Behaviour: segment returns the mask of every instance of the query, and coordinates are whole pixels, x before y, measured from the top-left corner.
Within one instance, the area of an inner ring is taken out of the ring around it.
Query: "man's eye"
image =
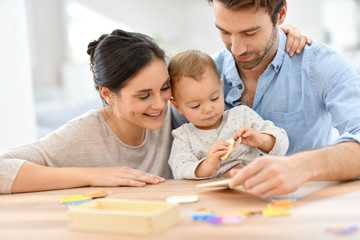
[[[229,35],[229,33],[225,31],[220,31],[222,35]]]
[[[247,36],[252,36],[256,34],[256,32],[248,32],[244,34]]]

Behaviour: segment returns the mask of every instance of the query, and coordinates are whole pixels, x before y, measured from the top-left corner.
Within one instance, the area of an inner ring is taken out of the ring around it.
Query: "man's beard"
[[[236,57],[234,56],[233,56],[238,68],[239,69],[250,70],[254,68],[259,65],[262,61],[272,49],[275,44],[277,40],[278,35],[277,28],[274,26],[267,46],[262,50],[256,50],[252,52],[246,52],[239,57],[246,56],[252,54],[255,56],[255,60],[245,61],[237,61]]]

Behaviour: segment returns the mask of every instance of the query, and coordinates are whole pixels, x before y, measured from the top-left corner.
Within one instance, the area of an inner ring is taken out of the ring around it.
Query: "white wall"
[[[288,10],[285,22],[293,25],[299,28],[302,33],[306,34],[311,37],[311,39],[315,40],[319,42],[324,42],[324,31],[323,14],[323,10],[322,5],[325,0],[287,0],[287,6]]]
[[[166,51],[170,55],[174,54],[181,50],[192,48],[199,48],[210,53],[214,52],[224,45],[222,43],[214,24],[214,18],[212,8],[206,0],[135,0],[64,0],[65,5],[64,10],[65,28],[69,29],[74,24],[70,22],[75,20],[78,25],[83,21],[83,34],[84,42],[80,43],[75,49],[69,45],[69,38],[67,38],[67,52],[84,52],[89,41],[100,36],[103,33],[108,33],[117,28],[126,27],[126,30],[131,30],[144,33],[155,38]],[[74,19],[67,6],[77,4],[78,19]],[[107,18],[107,22],[100,26],[98,25],[100,20],[99,14]],[[88,36],[91,29],[94,33],[90,36]]]
[[[36,49],[32,53],[32,60],[34,83],[37,86],[47,87],[61,84],[61,75],[59,67],[64,60],[66,55],[64,43],[65,39],[64,34],[62,14],[62,3],[58,0],[27,0],[28,8],[29,6],[30,20],[29,25],[30,29],[29,33],[31,37],[31,48]]]
[[[89,68],[89,57],[86,53],[87,46],[89,42],[100,37],[101,34],[108,33],[117,28],[144,33],[154,38],[170,57],[180,51],[191,48],[198,48],[211,54],[220,49],[223,45],[217,30],[214,26],[214,16],[212,8],[205,0],[168,0],[165,2],[162,0],[105,0],[101,1],[97,0],[63,0],[62,11],[63,26],[67,30],[65,36],[65,49],[67,62],[59,66],[61,74],[61,81],[64,100],[67,104],[75,105],[99,96],[95,92],[92,81],[92,77]],[[43,0],[33,0],[37,2]]]
[[[1,74],[0,85],[0,151],[11,146],[27,143],[34,140],[36,136],[36,132],[34,108],[32,81],[30,58],[30,50],[28,42],[28,35],[25,0],[0,0],[0,27],[1,31],[0,44],[0,51],[1,55],[0,62],[0,70]]]

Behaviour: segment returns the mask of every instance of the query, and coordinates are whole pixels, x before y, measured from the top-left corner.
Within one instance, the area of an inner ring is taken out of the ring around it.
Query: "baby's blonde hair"
[[[188,50],[179,53],[174,56],[170,61],[168,65],[168,69],[171,83],[172,90],[175,91],[176,83],[183,77],[189,77],[197,81],[200,81],[201,77],[207,69],[211,69],[216,75],[220,81],[220,77],[215,64],[214,60],[207,54],[199,50]]]

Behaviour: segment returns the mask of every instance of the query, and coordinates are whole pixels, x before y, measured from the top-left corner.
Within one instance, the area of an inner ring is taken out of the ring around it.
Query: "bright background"
[[[72,118],[81,114],[92,108],[101,107],[101,102],[93,86],[92,79],[89,69],[89,58],[86,52],[88,43],[104,33],[110,33],[113,29],[120,28],[144,33],[154,38],[170,57],[178,51],[194,48],[202,50],[211,54],[223,47],[222,43],[214,23],[212,7],[204,0],[61,0],[0,0],[0,108],[0,151],[9,147],[30,142],[41,137],[60,126]],[[342,53],[359,72],[360,66],[360,27],[359,0],[288,0],[288,14],[286,22],[295,25],[314,40],[323,42]]]

